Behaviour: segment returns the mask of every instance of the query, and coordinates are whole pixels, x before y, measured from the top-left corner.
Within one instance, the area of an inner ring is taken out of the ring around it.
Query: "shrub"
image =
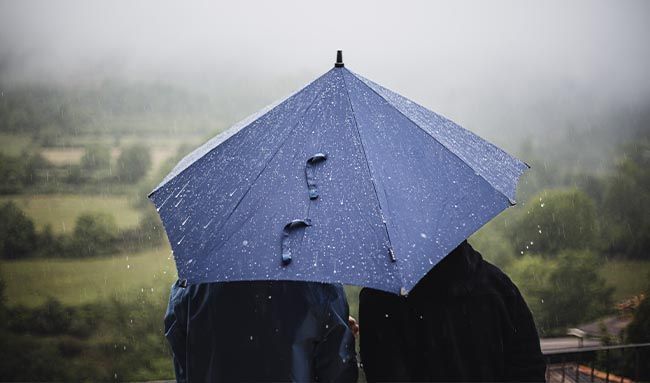
[[[107,146],[103,145],[91,145],[86,147],[80,163],[82,168],[89,171],[99,170],[104,169],[108,169],[110,166],[111,155],[110,154],[110,150]]]
[[[103,213],[84,213],[77,218],[69,249],[73,256],[84,257],[113,253],[116,249],[116,242],[118,231],[113,215]]]
[[[141,144],[134,144],[123,149],[117,161],[117,173],[120,180],[129,183],[133,183],[144,177],[151,167],[151,158],[149,149],[145,146]]]
[[[33,256],[36,249],[36,233],[33,222],[25,215],[15,203],[10,201],[0,206],[0,257],[7,259],[15,259]]]

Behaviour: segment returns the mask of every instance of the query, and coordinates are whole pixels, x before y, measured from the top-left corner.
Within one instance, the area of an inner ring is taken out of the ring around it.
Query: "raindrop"
[[[253,336],[252,335],[249,337],[250,341],[254,340],[253,339]]]
[[[245,239],[242,243],[243,246],[247,246],[249,242],[246,240]]]
[[[130,265],[128,263],[127,265],[127,269],[130,269]]]
[[[540,206],[542,208],[546,205],[543,203],[541,203]]]
[[[388,318],[389,316],[388,312],[387,314],[386,312],[385,317]]]
[[[269,300],[273,298],[272,297],[270,294],[268,297]]]
[[[428,238],[426,237],[428,236],[424,233],[420,233],[420,236],[424,239]]]

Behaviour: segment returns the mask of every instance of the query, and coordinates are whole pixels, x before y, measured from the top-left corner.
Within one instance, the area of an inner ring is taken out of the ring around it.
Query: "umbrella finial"
[[[335,65],[335,67],[339,68],[344,66],[342,55],[342,50],[337,50],[337,57]]]

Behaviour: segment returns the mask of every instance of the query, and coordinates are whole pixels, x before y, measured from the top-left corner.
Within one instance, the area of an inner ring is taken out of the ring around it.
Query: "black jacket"
[[[515,285],[496,267],[487,262],[465,241],[430,271],[406,297],[366,288],[360,292],[359,310],[361,359],[368,382],[381,381],[545,381],[545,364],[540,349],[539,339],[531,313]]]
[[[296,381],[321,381],[354,382],[357,378],[357,364],[355,354],[355,340],[348,326],[348,306],[343,289],[338,285],[304,282],[236,282],[201,284],[183,287],[177,282],[173,285],[165,321],[165,334],[171,346],[177,382]]]

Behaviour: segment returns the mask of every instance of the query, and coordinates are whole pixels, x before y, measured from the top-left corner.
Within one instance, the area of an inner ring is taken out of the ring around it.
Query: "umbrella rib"
[[[437,142],[439,144],[468,167],[479,177],[485,181],[491,187],[496,190],[508,200],[510,204],[514,206],[516,202],[506,195],[503,191],[496,187],[488,180],[469,164],[465,161],[457,154],[440,141],[430,133],[423,128],[417,123],[377,91],[360,79],[358,78],[356,74],[348,70],[355,78],[379,97],[383,100],[400,114],[410,121],[427,135]],[[494,145],[488,142],[490,145],[494,146]]]
[[[358,138],[366,167],[370,176],[370,180],[372,184],[374,193],[376,198],[379,211],[386,234],[389,248],[389,254],[393,262],[396,261],[392,244],[386,220],[384,215],[374,179],[369,163],[368,159],[358,126],[353,106],[350,97],[346,81],[344,75],[341,75],[349,105],[352,112],[356,134]],[[399,267],[397,267],[399,279],[403,283],[403,279],[399,272]]]
[[[266,115],[275,108],[283,104],[293,97],[303,92],[330,72],[327,72],[310,83],[286,97],[277,100],[258,111],[246,117],[220,133],[202,145],[186,155],[181,159],[171,171],[148,195],[149,198],[169,182],[172,179],[177,177],[191,167],[198,161],[205,157],[223,143],[236,135],[241,133]],[[199,157],[188,162],[193,155],[200,151],[204,151]]]
[[[302,119],[313,106],[320,96],[322,92],[317,92],[313,99],[307,108],[305,108],[301,116],[297,121],[291,128],[287,133],[285,137],[280,144],[276,149],[272,155],[269,160],[260,171],[255,178],[249,185],[234,207],[229,213],[226,218],[216,231],[220,231],[228,222],[229,220],[250,191],[259,178],[264,172],[268,166],[273,160],[277,154],[284,146],[295,129],[300,123]],[[225,240],[222,244],[215,249],[211,249],[211,253],[219,249],[226,242]]]

